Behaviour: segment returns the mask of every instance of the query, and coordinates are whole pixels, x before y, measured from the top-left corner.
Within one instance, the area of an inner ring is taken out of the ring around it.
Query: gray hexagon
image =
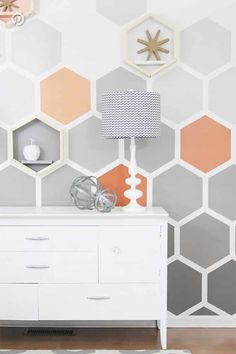
[[[190,316],[217,316],[219,315],[205,307],[203,307],[198,310],[192,313]]]
[[[161,94],[162,108],[162,113],[164,117],[178,123],[186,119],[202,110],[203,100],[203,84],[200,80],[184,70],[177,66],[175,66],[158,77],[153,83],[153,89]]]
[[[1,97],[0,104],[1,120],[8,124],[12,124],[16,122],[34,111],[34,85],[30,80],[19,74],[10,69],[6,69],[0,73],[0,87]]]
[[[42,204],[46,206],[69,206],[74,205],[70,197],[69,191],[72,183],[75,178],[83,175],[78,171],[66,165],[51,173],[42,179]]]
[[[36,194],[35,179],[32,177],[27,175],[21,171],[14,167],[10,166],[0,172],[0,206],[34,206],[36,199]]]
[[[161,133],[160,137],[151,139],[136,139],[136,155],[137,163],[140,167],[149,172],[152,172],[170,161],[175,158],[175,133],[173,129],[166,125],[162,123],[161,126]],[[128,139],[125,139],[125,158],[129,160],[130,158],[130,143]]]
[[[146,6],[147,8],[146,0],[128,0],[124,1],[110,0],[97,0],[97,12],[99,13],[110,20],[118,24],[118,25],[122,25],[136,17],[140,16],[141,15],[145,12],[146,12]]]
[[[208,275],[208,302],[226,312],[232,315],[236,313],[236,261],[232,260],[215,270]]]
[[[213,112],[220,116],[231,123],[236,123],[235,104],[236,79],[236,68],[230,68],[219,75],[215,78],[209,82],[209,109]]]
[[[220,25],[207,18],[201,20],[182,31],[181,36],[181,47],[180,60],[193,68],[203,74],[208,74],[230,61],[231,53],[231,33]]]
[[[7,131],[4,129],[0,127],[0,163],[1,163],[7,160],[8,154],[8,146],[7,135]]]
[[[153,182],[153,205],[158,206],[163,206],[168,212],[172,219],[179,220],[185,217],[202,206],[202,182],[201,178],[179,165],[175,165],[175,166],[171,168],[155,178]]]
[[[205,268],[213,264],[222,258],[228,255],[229,251],[229,227],[223,223],[209,215],[204,213],[192,220],[187,223],[181,227],[180,238],[180,251],[183,256],[189,259],[199,265]]]
[[[168,257],[170,257],[174,255],[175,251],[175,229],[173,225],[169,224],[168,225]]]
[[[97,80],[96,87],[97,110],[101,113],[101,102],[102,94],[111,91],[115,91],[119,90],[123,91],[131,89],[140,90],[146,90],[146,81],[138,76],[121,67],[116,69]]]
[[[36,75],[41,74],[45,71],[49,69],[59,63],[61,59],[61,34],[53,28],[47,24],[37,19],[28,22],[22,26],[20,30],[12,32],[12,61],[24,69]]]
[[[201,301],[201,287],[202,289],[201,279],[202,277],[200,273],[179,261],[175,261],[168,266],[168,310],[174,314],[178,315],[188,309],[197,304]]]
[[[113,139],[104,139],[102,135],[101,129],[101,121],[98,117],[93,116],[77,126],[71,129],[69,133],[69,158],[77,163],[93,172],[95,172],[104,167],[118,158],[118,141]]]
[[[231,220],[236,220],[236,183],[235,185],[236,177],[236,166],[233,165],[213,176],[209,180],[209,206],[211,209],[228,218]]]

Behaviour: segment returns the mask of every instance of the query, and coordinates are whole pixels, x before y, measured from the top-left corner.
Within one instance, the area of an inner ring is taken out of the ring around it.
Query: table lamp
[[[141,180],[136,177],[137,171],[135,138],[154,138],[160,136],[160,96],[157,92],[128,90],[129,91],[121,91],[105,93],[102,97],[102,133],[105,138],[118,139],[130,138],[130,154],[129,175],[131,176],[124,181],[131,187],[123,193],[131,201],[124,209],[133,210],[142,209],[143,207],[138,204],[137,201],[142,195],[141,191],[136,189],[136,186],[140,184]]]

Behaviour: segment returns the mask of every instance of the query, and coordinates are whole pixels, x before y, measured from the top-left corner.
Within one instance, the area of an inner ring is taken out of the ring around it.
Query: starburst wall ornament
[[[160,34],[160,30],[157,31],[154,37],[152,37],[148,29],[146,32],[147,40],[142,39],[138,38],[136,42],[143,44],[145,47],[137,51],[138,54],[145,53],[143,52],[148,52],[147,59],[145,60],[149,61],[153,55],[155,57],[157,61],[161,61],[160,52],[167,54],[169,54],[169,50],[165,48],[161,47],[166,43],[170,41],[169,37],[161,40],[159,40]]]
[[[35,13],[34,10],[35,4],[35,0],[0,0],[0,25],[3,25],[8,27],[12,25],[19,26],[23,25],[25,21],[25,19]]]

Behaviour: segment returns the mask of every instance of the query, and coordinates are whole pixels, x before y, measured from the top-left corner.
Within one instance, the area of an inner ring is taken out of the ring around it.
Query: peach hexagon
[[[117,206],[123,206],[127,205],[129,201],[124,195],[124,191],[128,189],[130,187],[125,183],[125,179],[129,177],[128,168],[122,164],[120,164],[103,175],[99,177],[99,181],[103,188],[104,188],[116,193],[117,197]],[[137,177],[141,179],[141,183],[137,187],[137,189],[141,190],[143,193],[142,197],[137,200],[140,205],[145,206],[146,206],[147,200],[147,178],[137,173]]]
[[[78,117],[89,111],[91,107],[90,96],[90,81],[87,79],[72,71],[67,68],[62,68],[42,81],[40,85],[41,91],[41,110],[63,124],[67,124],[74,120]]]
[[[210,171],[225,162],[231,158],[231,130],[207,116],[204,116],[188,125],[181,130],[181,159],[187,162],[205,173]]]

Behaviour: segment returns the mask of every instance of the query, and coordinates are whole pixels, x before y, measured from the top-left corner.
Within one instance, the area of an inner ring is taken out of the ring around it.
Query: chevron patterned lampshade
[[[128,91],[120,91],[107,93],[102,96],[102,133],[105,138],[150,138],[160,136],[160,96],[157,92],[143,91],[138,91],[130,90]]]

